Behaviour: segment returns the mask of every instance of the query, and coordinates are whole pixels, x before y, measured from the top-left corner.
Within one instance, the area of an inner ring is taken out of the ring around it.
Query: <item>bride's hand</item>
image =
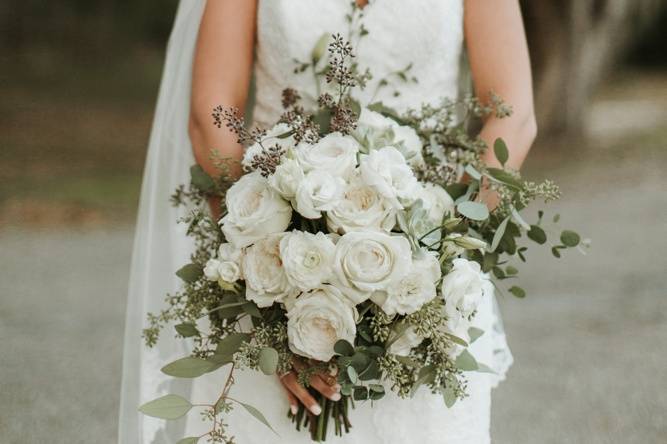
[[[208,200],[209,207],[211,214],[212,219],[217,222],[218,222],[221,216],[221,199],[218,197],[209,197]]]
[[[286,390],[289,403],[292,414],[296,414],[298,410],[298,404],[301,403],[314,415],[319,415],[322,411],[321,407],[311,395],[308,390],[301,385],[298,380],[298,373],[305,370],[308,367],[302,361],[295,362],[292,370],[280,377],[280,381]],[[336,381],[336,376],[324,373],[318,373],[310,377],[310,386],[327,398],[333,401],[337,401],[341,399],[340,388]]]

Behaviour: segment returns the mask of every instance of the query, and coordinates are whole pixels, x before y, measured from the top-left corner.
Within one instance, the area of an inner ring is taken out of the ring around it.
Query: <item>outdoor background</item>
[[[0,444],[114,443],[116,438],[125,298],[134,220],[144,158],[167,38],[176,1],[122,0],[4,0],[0,5]],[[527,0],[523,3],[535,71],[540,137],[524,169],[528,177],[550,176],[561,185],[564,196],[547,214],[563,213],[562,224],[594,240],[586,257],[570,251],[566,263],[533,250],[522,274],[529,297],[520,301],[506,295],[500,301],[516,362],[504,384],[494,393],[493,440],[500,443],[660,443],[667,437],[667,293],[665,286],[667,240],[667,8],[662,0]]]

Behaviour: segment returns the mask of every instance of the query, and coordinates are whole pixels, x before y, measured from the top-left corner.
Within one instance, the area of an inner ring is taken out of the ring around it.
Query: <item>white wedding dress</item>
[[[185,343],[166,330],[155,349],[146,349],[140,338],[147,312],[157,312],[163,307],[165,295],[180,285],[173,272],[187,261],[191,246],[177,220],[183,211],[171,207],[167,199],[177,185],[189,181],[188,169],[194,162],[187,133],[192,55],[205,0],[183,0],[180,5],[170,43],[146,166],[133,258],[128,304],[119,437],[121,444],[171,444],[186,436],[200,435],[209,429],[196,412],[191,412],[186,419],[168,422],[143,416],[136,409],[142,403],[168,393],[174,393],[190,398],[193,403],[210,403],[219,393],[227,372],[222,370],[193,381],[172,379],[158,370],[166,363],[189,354]],[[362,39],[356,50],[360,64],[371,69],[375,79],[358,97],[363,104],[370,100],[378,80],[411,64],[411,74],[417,77],[419,83],[397,84],[402,94],[396,97],[391,86],[380,90],[375,98],[398,110],[436,102],[443,97],[456,97],[458,93],[459,64],[463,37],[463,0],[375,0],[365,7],[362,21],[371,33]],[[352,444],[481,444],[489,442],[491,389],[503,378],[512,361],[502,328],[493,291],[490,287],[474,323],[486,333],[470,347],[477,360],[491,367],[496,373],[469,373],[469,397],[448,410],[442,398],[422,387],[411,400],[402,400],[391,394],[373,406],[360,402],[351,414],[352,432],[338,439],[332,432],[326,442]],[[316,96],[312,75],[293,73],[294,59],[307,61],[315,43],[324,32],[347,34],[350,28],[344,16],[351,11],[351,0],[259,0],[255,72],[256,94],[254,121],[259,124],[273,123],[280,113],[281,92],[286,86],[305,92],[306,101]],[[308,433],[296,431],[286,416],[288,404],[277,378],[249,371],[238,374],[231,396],[259,408],[279,434],[273,433],[239,407],[227,419],[229,430],[239,444],[297,444],[310,442]]]

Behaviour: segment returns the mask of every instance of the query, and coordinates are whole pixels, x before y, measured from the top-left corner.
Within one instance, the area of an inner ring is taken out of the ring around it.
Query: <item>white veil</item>
[[[169,330],[164,332],[155,348],[149,349],[143,343],[141,334],[146,322],[146,313],[160,311],[164,306],[165,296],[178,288],[179,282],[173,272],[186,263],[191,246],[183,225],[175,223],[183,211],[170,206],[169,197],[178,185],[189,181],[189,168],[194,162],[188,135],[192,62],[198,30],[206,0],[186,0],[180,2],[167,50],[167,54],[145,167],[132,259],[127,307],[119,428],[119,444],[173,443],[182,437],[183,421],[165,421],[147,417],[138,412],[139,405],[169,392],[188,397],[190,386],[188,381],[170,378],[159,371],[163,365],[188,353],[182,340],[176,340]]]

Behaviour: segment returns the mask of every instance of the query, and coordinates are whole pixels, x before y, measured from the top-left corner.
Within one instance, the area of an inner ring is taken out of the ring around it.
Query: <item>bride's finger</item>
[[[319,415],[322,411],[320,406],[317,402],[304,387],[299,384],[296,374],[291,372],[281,378],[281,381],[286,388],[314,415]]]
[[[299,402],[297,398],[284,383],[281,377],[281,382],[285,390],[290,408],[291,414],[296,415],[298,411],[298,408]]]
[[[341,395],[339,392],[339,387],[334,386],[333,384],[329,384],[322,379],[320,375],[313,375],[310,380],[311,386],[323,395],[333,401],[337,401],[341,399]]]

